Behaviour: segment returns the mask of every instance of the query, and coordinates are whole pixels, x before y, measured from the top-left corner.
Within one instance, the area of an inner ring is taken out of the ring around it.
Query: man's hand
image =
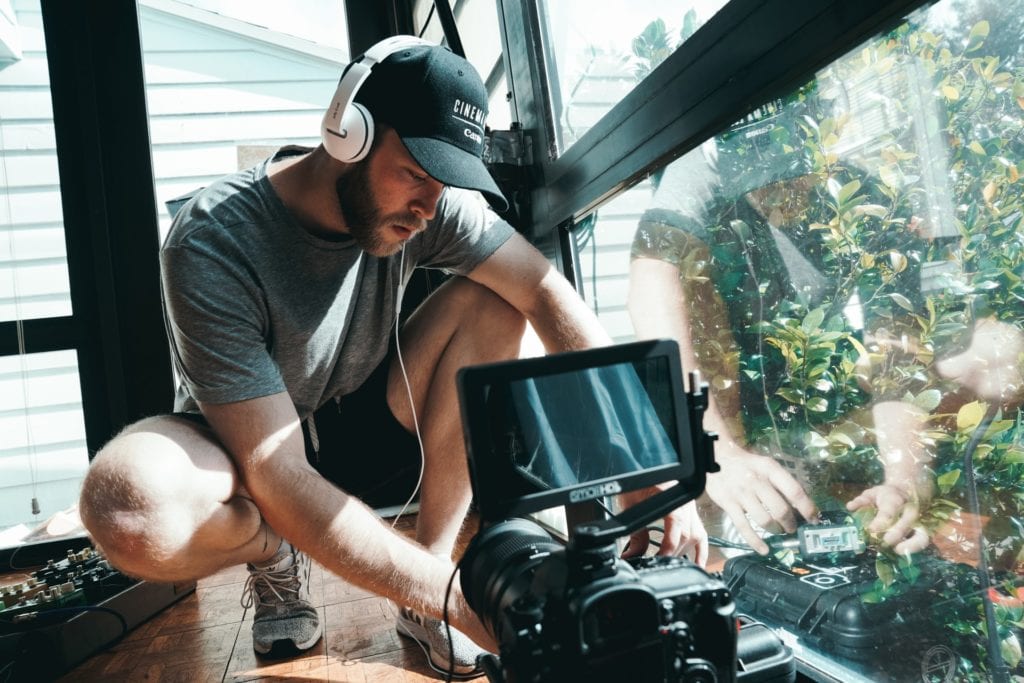
[[[700,566],[705,566],[708,558],[708,536],[697,510],[695,500],[670,512],[663,520],[664,530],[657,555],[674,556],[684,555]],[[623,554],[623,558],[636,557],[644,554],[650,544],[650,534],[648,530],[642,529],[632,533]],[[646,498],[661,492],[661,487],[650,487],[622,495],[620,499],[626,508]]]
[[[971,391],[981,400],[1019,403],[1024,394],[1024,331],[1013,325],[991,318],[983,318],[976,323],[969,347],[962,353],[936,362],[936,367],[942,376],[953,380]]]
[[[926,530],[917,523],[922,510],[926,509],[934,493],[934,477],[930,469],[931,455],[921,442],[920,435],[928,417],[924,409],[902,401],[884,401],[874,405],[872,409],[879,452],[885,471],[884,483],[867,489],[846,505],[850,512],[873,507],[877,512],[867,527],[867,531],[885,545],[902,554],[917,552],[924,549],[930,541]]]
[[[907,487],[890,484],[884,484],[867,489],[848,503],[847,508],[850,512],[872,507],[878,510],[866,529],[872,536],[879,537],[883,544],[892,547],[895,552],[902,554],[918,552],[928,546],[930,539],[924,528],[917,524],[923,502],[921,496],[909,492]]]
[[[770,457],[749,452],[734,441],[726,440],[716,445],[716,460],[721,466],[720,472],[708,474],[706,490],[710,498],[725,511],[748,544],[758,553],[764,555],[769,552],[769,548],[754,529],[751,522],[767,530],[775,530],[779,527],[787,533],[794,533],[797,528],[796,512],[806,521],[815,521],[819,515],[816,506],[801,486],[785,468]]]

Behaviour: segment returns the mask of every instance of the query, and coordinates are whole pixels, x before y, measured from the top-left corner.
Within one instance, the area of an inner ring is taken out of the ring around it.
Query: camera
[[[615,545],[586,549],[562,547],[537,524],[520,518],[493,525],[478,536],[462,566],[463,588],[470,606],[480,615],[500,643],[503,672],[497,680],[520,681],[574,680],[601,681],[735,681],[736,657],[735,605],[723,583],[683,558],[651,557],[631,562],[618,559]]]
[[[770,673],[755,680],[793,680],[796,674],[791,654],[763,625],[739,622],[731,592],[720,579],[684,558],[661,556],[621,559],[616,542],[700,495],[707,471],[715,471],[712,444],[715,437],[700,427],[708,389],[691,374],[690,393],[684,392],[676,342],[659,340],[466,368],[457,377],[472,485],[482,525],[460,562],[461,584],[466,600],[498,642],[500,658],[489,655],[481,662],[490,680],[514,683],[570,680],[605,681],[736,681],[739,649],[746,669]],[[652,486],[662,490],[621,512],[599,516],[570,528],[564,543],[537,522],[522,516],[557,506],[572,505]]]

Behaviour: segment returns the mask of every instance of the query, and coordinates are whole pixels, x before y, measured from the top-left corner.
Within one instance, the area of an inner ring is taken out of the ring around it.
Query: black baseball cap
[[[807,118],[820,120],[820,116],[812,105],[816,92],[816,82],[812,81],[789,95],[765,103],[732,125],[715,139],[718,156],[718,169],[724,194],[731,198],[738,198],[751,191],[781,181],[794,179],[812,173],[814,169],[813,159],[807,149],[808,129]]]
[[[482,161],[485,122],[487,113],[487,93],[479,74],[468,61],[441,46],[414,46],[393,53],[374,67],[353,99],[367,108],[375,120],[391,126],[415,160],[431,177],[448,186],[478,190],[499,210],[507,209],[508,203]]]

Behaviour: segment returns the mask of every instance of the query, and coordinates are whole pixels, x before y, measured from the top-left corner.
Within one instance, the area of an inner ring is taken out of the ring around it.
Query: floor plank
[[[398,635],[394,628],[396,609],[390,602],[354,586],[314,564],[311,576],[311,598],[320,611],[325,635],[311,650],[287,659],[270,659],[256,655],[251,646],[251,611],[242,607],[240,602],[247,574],[244,567],[231,567],[199,581],[196,591],[132,630],[113,647],[95,654],[58,680],[62,683],[94,681],[139,681],[167,683],[185,682],[316,681],[364,683],[393,682],[420,683],[442,679],[428,667],[425,655],[415,642]],[[414,533],[415,517],[403,518],[397,528],[407,535]],[[464,547],[473,530],[469,529],[460,537],[459,548]],[[16,582],[2,576],[0,583]]]

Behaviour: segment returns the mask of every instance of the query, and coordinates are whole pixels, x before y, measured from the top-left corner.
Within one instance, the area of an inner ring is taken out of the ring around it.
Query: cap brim
[[[432,138],[403,137],[402,141],[409,152],[424,171],[444,185],[480,191],[497,211],[505,211],[508,207],[508,201],[500,190],[480,158],[474,154],[446,142]]]

